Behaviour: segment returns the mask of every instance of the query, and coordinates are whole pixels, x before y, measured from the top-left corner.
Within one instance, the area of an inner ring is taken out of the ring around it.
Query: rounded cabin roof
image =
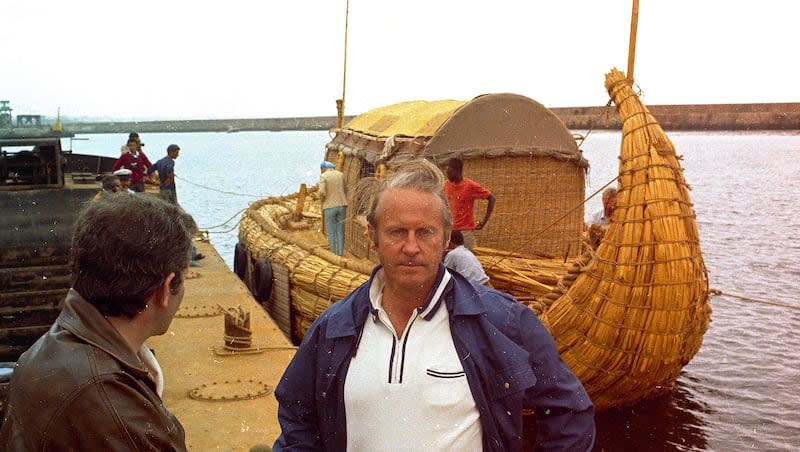
[[[586,164],[571,132],[558,117],[543,105],[527,97],[515,94],[504,93],[479,96],[456,110],[450,118],[442,124],[428,143],[425,152],[427,156],[439,161],[458,155],[465,159],[481,157],[496,157],[502,155],[547,155],[563,159],[583,162],[582,167]]]
[[[377,108],[355,117],[344,126],[340,136],[334,139],[332,144],[339,143],[353,150],[360,149],[363,157],[370,161],[380,158],[377,154],[381,154],[385,157],[404,153],[421,154],[439,163],[457,155],[463,159],[521,155],[549,156],[563,160],[569,160],[582,167],[588,167],[570,131],[557,116],[540,103],[521,95],[506,93],[481,95],[469,101],[444,100],[434,101],[410,101]],[[387,152],[387,145],[393,148],[393,152]],[[361,137],[356,140],[352,135]]]

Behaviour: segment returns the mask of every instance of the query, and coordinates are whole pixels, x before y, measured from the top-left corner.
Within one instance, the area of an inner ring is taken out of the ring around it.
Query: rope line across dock
[[[175,175],[175,178],[187,183],[207,190],[214,191],[219,193],[232,195],[237,196],[257,198],[264,198],[264,195],[256,195],[243,193],[239,193],[227,191],[220,190],[215,188],[192,182],[186,179],[179,176]]]

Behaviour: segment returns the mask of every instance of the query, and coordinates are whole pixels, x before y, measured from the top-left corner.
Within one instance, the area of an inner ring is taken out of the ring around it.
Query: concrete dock
[[[255,444],[271,445],[280,432],[277,420],[277,403],[272,392],[294,353],[294,348],[234,273],[230,270],[208,241],[195,241],[198,251],[206,255],[199,267],[190,267],[183,302],[167,333],[161,336],[150,338],[146,343],[153,349],[162,367],[165,379],[164,404],[180,420],[186,431],[186,439],[189,450],[202,451],[212,450],[247,451]],[[251,348],[261,348],[260,352],[231,354],[223,348],[224,316],[219,308],[230,309],[240,307],[250,312],[250,327],[253,333]],[[258,396],[266,390],[267,394]]]

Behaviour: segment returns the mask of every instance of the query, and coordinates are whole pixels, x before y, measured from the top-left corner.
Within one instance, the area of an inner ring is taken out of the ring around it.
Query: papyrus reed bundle
[[[572,287],[547,310],[542,318],[554,337],[560,354],[584,384],[598,410],[632,403],[669,391],[682,368],[698,351],[710,319],[707,274],[701,254],[695,217],[687,186],[673,145],[655,119],[643,105],[622,72],[614,69],[606,75],[605,85],[620,114],[623,124],[617,200],[612,222],[587,269],[576,280]]]

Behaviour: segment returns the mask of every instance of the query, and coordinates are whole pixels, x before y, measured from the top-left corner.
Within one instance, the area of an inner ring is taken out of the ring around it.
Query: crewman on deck
[[[115,171],[121,168],[125,168],[131,170],[131,189],[136,192],[145,192],[144,181],[145,173],[152,164],[141,149],[142,145],[138,138],[129,138],[127,145],[129,149],[129,153],[123,153],[113,165],[112,170]]]
[[[453,229],[461,232],[464,238],[464,245],[471,250],[478,245],[473,230],[480,230],[486,225],[493,211],[496,199],[490,191],[473,180],[463,176],[463,161],[456,157],[449,159],[447,167],[447,180],[444,185],[444,191],[447,197],[448,204],[453,217]],[[487,203],[484,218],[476,223],[474,217],[474,202],[479,199],[485,199]]]
[[[338,171],[333,163],[324,160],[321,164],[321,173],[319,183],[319,193],[328,243],[330,251],[340,256],[344,254],[344,234],[347,204],[347,198],[344,174],[340,171]]]
[[[113,175],[118,177],[121,186],[119,191],[122,193],[135,193],[130,187],[131,182],[131,178],[132,170],[125,168],[121,168],[114,171]]]
[[[613,215],[617,196],[617,190],[613,187],[607,187],[602,194],[602,208],[593,214],[588,221],[589,225],[593,225],[595,224],[606,228],[610,223],[610,220]]]
[[[159,160],[152,166],[148,169],[147,173],[148,177],[157,171],[159,180],[159,196],[166,201],[178,205],[176,190],[174,166],[175,168],[175,159],[177,159],[180,153],[180,147],[176,144],[170,144],[166,151],[167,155]]]
[[[461,232],[453,230],[450,235],[450,239],[447,247],[447,251],[444,257],[444,265],[449,269],[459,273],[472,283],[482,285],[489,285],[490,278],[485,272],[480,262],[474,254],[464,246],[464,240]]]
[[[583,244],[592,248],[597,248],[603,238],[612,218],[616,203],[617,191],[615,187],[607,187],[602,194],[602,208],[591,215],[586,225],[583,235]]]

